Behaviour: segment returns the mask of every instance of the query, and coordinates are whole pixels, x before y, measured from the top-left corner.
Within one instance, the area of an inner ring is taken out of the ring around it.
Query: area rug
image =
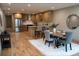
[[[75,54],[79,52],[79,45],[74,43],[72,43],[72,50],[69,49],[69,45],[68,47],[68,51],[66,53],[65,51],[65,47],[61,46],[58,48],[54,48],[54,47],[53,43],[49,48],[47,43],[46,45],[45,45],[43,40],[41,39],[35,39],[33,40],[29,40],[30,43],[40,51],[43,55],[48,56],[70,56]]]

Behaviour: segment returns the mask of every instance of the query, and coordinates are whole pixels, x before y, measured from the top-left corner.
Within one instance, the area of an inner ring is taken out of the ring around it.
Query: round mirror
[[[66,22],[69,29],[76,29],[79,25],[79,16],[75,14],[71,14],[73,15],[69,15]]]

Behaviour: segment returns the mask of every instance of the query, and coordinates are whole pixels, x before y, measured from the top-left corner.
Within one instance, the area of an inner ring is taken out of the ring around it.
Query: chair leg
[[[50,41],[48,46],[49,48],[50,46]]]
[[[65,46],[65,50],[67,53],[67,43]]]
[[[44,38],[43,36],[43,40],[44,42]]]
[[[44,37],[43,40],[44,42]]]
[[[65,45],[63,44],[62,44],[63,46]]]
[[[43,42],[45,38],[43,35]]]
[[[47,42],[47,41],[46,39],[45,42],[45,46]]]
[[[72,47],[70,42],[70,50],[72,50]]]

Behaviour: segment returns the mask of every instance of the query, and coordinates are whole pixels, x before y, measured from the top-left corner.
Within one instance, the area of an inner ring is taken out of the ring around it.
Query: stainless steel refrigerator
[[[20,19],[15,19],[15,32],[21,32],[21,28],[22,20]]]

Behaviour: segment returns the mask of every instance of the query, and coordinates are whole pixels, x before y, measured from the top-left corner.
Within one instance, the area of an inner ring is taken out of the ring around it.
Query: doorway
[[[5,15],[6,23],[6,30],[11,31],[12,31],[12,16],[10,15]]]

